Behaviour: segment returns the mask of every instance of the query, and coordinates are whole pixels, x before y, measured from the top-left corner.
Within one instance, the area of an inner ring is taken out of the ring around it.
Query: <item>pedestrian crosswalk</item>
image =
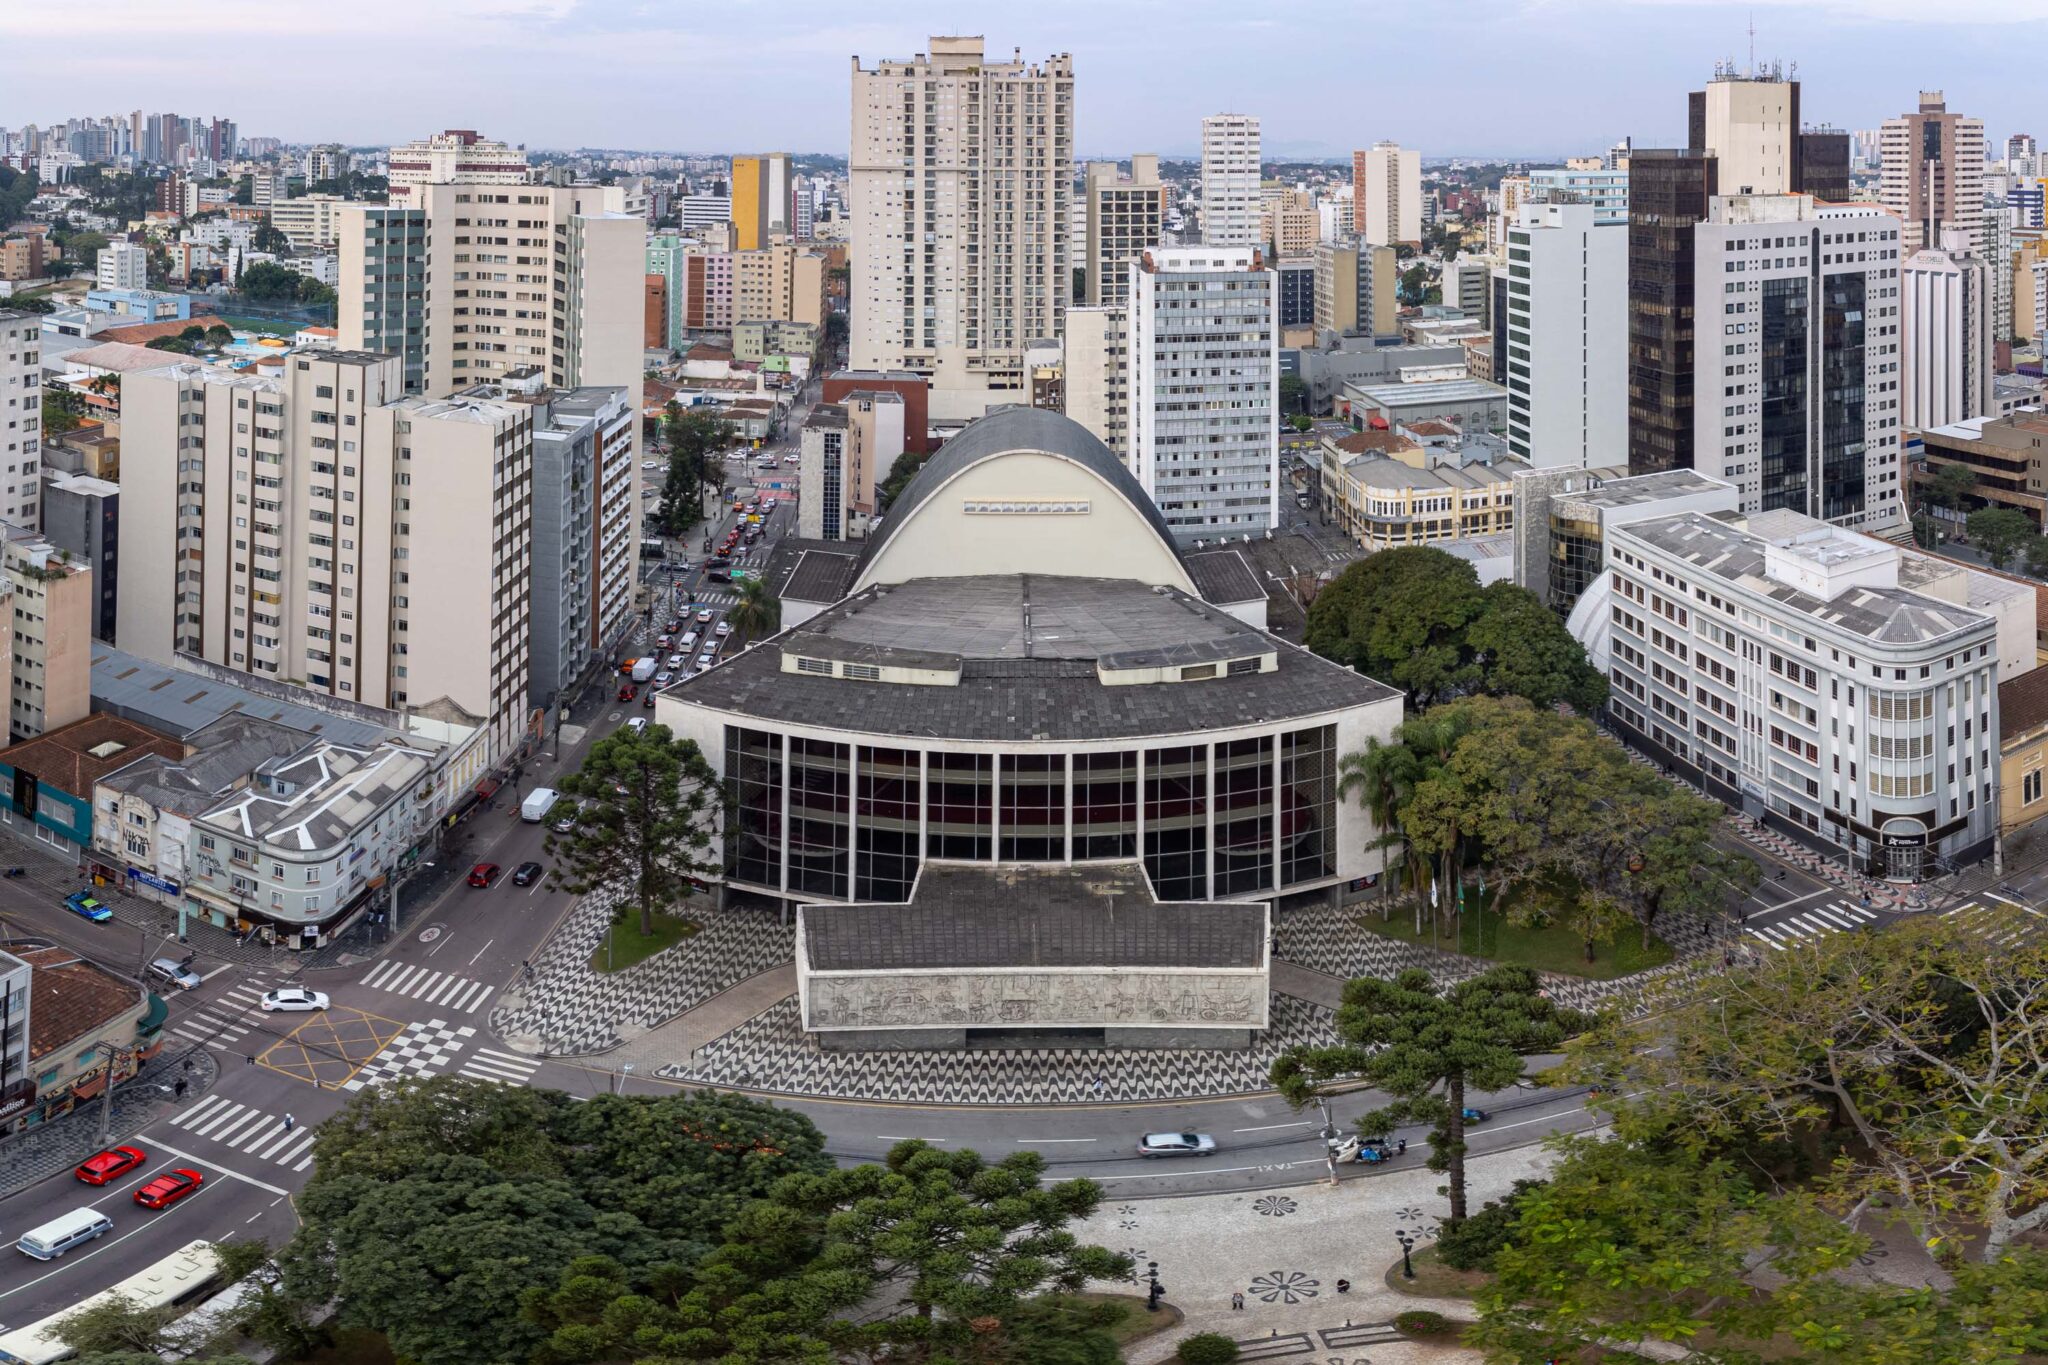
[[[209,1094],[185,1111],[168,1119],[169,1124],[189,1135],[301,1172],[312,1164],[313,1128],[290,1121],[288,1115],[274,1114]]]
[[[1744,931],[1749,937],[1780,951],[1792,943],[1818,939],[1831,934],[1860,929],[1876,921],[1879,914],[1871,908],[1845,902],[1836,902],[1776,916],[1769,922],[1746,926]]]
[[[408,1025],[340,1087],[350,1092],[393,1080],[455,1074],[478,1080],[506,1084],[525,1084],[540,1067],[539,1060],[480,1046],[468,1051],[478,1032],[474,1027],[433,1019]]]
[[[2041,911],[2009,901],[1996,901],[1988,905],[1974,901],[1943,912],[1943,918],[1996,945],[2011,947],[2031,941],[2040,935],[2048,919]]]
[[[471,1057],[457,1068],[459,1074],[478,1080],[495,1081],[507,1084],[526,1084],[541,1065],[540,1060],[487,1048],[479,1047]]]
[[[259,1006],[260,998],[270,986],[262,979],[247,979],[230,987],[217,997],[203,1002],[176,1017],[169,1027],[173,1034],[191,1043],[204,1046],[231,1046],[260,1026],[263,1017]]]
[[[374,967],[361,981],[362,985],[461,1013],[473,1013],[487,1001],[495,989],[492,985],[420,966],[387,960]]]

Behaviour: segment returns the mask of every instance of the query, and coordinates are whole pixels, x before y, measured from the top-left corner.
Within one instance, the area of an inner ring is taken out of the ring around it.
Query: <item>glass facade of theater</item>
[[[1142,858],[1157,896],[1165,902],[1252,897],[1327,880],[1336,874],[1336,727],[1325,725],[1229,738],[1084,752],[1003,752],[887,747],[732,726],[725,730],[725,776],[731,802],[725,849],[727,877],[733,884],[806,899],[896,902],[908,900],[923,857],[1032,863]]]

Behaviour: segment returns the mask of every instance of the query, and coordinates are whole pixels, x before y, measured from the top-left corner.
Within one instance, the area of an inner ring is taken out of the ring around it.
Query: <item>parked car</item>
[[[96,923],[106,922],[112,918],[112,912],[110,908],[85,891],[76,891],[65,897],[65,905],[75,913]]]
[[[190,958],[182,960],[161,957],[153,960],[146,969],[146,975],[182,990],[192,990],[202,984],[202,978],[189,967]]]
[[[271,990],[260,997],[259,1006],[266,1012],[305,1012],[326,1010],[329,1005],[329,997],[324,993],[300,987],[285,987]]]
[[[1205,1156],[1216,1152],[1216,1141],[1210,1135],[1195,1133],[1151,1133],[1143,1136],[1138,1145],[1138,1153],[1143,1157]]]
[[[576,827],[578,815],[578,809],[572,802],[562,801],[554,813],[556,817],[551,827],[555,833],[564,834],[573,832]],[[653,698],[650,693],[650,703]]]
[[[466,879],[469,886],[477,888],[487,888],[492,886],[501,873],[500,865],[490,862],[475,864]]]
[[[655,675],[654,682],[657,688],[666,686],[674,680],[674,671],[665,670]]]
[[[148,1209],[161,1210],[197,1191],[204,1184],[204,1177],[200,1172],[187,1168],[178,1168],[157,1177],[136,1190],[133,1195],[134,1202]]]
[[[530,886],[542,876],[544,871],[543,865],[535,861],[527,861],[519,865],[513,873],[512,880],[516,886],[525,887]]]
[[[638,734],[646,730],[650,723],[646,718],[635,717],[626,721],[625,728],[630,732]]]
[[[131,1146],[117,1146],[102,1151],[80,1163],[74,1172],[78,1180],[91,1185],[104,1185],[144,1163],[148,1156],[142,1149]]]

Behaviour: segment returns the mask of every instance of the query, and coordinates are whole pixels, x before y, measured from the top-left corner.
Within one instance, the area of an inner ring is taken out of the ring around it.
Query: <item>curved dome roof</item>
[[[1186,563],[1160,511],[1135,477],[1097,437],[1076,421],[1050,410],[1018,406],[996,410],[970,424],[929,459],[890,505],[880,530],[868,542],[863,565],[872,564],[903,525],[910,521],[938,490],[977,464],[1015,452],[1036,452],[1073,462],[1095,476],[1148,523],[1163,546],[1186,571]]]

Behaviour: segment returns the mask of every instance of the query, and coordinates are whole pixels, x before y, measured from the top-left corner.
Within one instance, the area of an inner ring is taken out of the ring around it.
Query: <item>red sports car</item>
[[[176,1168],[156,1178],[136,1190],[133,1196],[134,1202],[148,1209],[162,1210],[197,1190],[205,1182],[201,1172],[185,1168]]]
[[[105,1150],[87,1159],[76,1168],[75,1174],[80,1181],[94,1185],[104,1185],[144,1163],[147,1155],[142,1149],[129,1146],[120,1146]]]

